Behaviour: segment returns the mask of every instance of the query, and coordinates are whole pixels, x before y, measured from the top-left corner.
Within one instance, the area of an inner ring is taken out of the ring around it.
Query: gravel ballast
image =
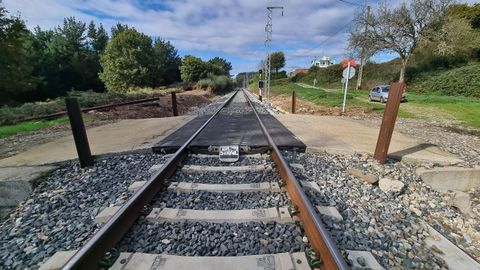
[[[208,157],[205,155],[200,156],[194,155],[190,155],[181,163],[184,165],[192,165],[215,166],[245,166],[254,165],[271,164],[273,161],[270,156],[266,155],[240,155],[239,160],[235,162],[224,162],[220,161],[218,155],[209,155]]]
[[[217,111],[220,106],[234,93],[228,93],[214,102],[213,102],[206,106],[193,108],[193,109],[188,112],[189,115],[196,115],[200,116],[207,115],[211,115]]]
[[[127,155],[110,157],[97,161],[93,167],[85,170],[80,169],[77,162],[69,162],[46,177],[28,198],[18,206],[16,210],[0,227],[0,269],[19,268],[17,269],[36,268],[57,251],[77,249],[87,241],[99,227],[94,222],[94,218],[103,208],[114,205],[121,205],[126,198],[128,186],[137,179],[148,176],[148,168],[154,164],[165,161],[160,155],[146,154],[144,155]]]
[[[304,250],[303,236],[299,228],[294,224],[281,224],[274,222],[254,222],[234,224],[224,223],[218,224],[203,222],[178,222],[174,223],[166,222],[155,223],[142,221],[133,226],[119,245],[121,252],[163,253],[188,256],[235,256],[265,254],[288,252],[296,252]]]
[[[278,182],[280,178],[279,173],[275,170],[268,170],[261,172],[250,172],[246,173],[238,172],[206,172],[192,173],[178,172],[170,178],[172,182],[192,182],[199,183],[222,184],[240,184],[266,182]]]
[[[196,191],[187,193],[183,192],[163,192],[152,201],[151,205],[154,207],[160,207],[201,210],[234,210],[277,207],[287,206],[289,200],[284,193],[248,192],[231,192],[226,193],[201,191]]]
[[[344,219],[340,222],[335,222],[327,217],[322,218],[336,241],[340,249],[366,250],[371,252],[382,266],[388,269],[437,269],[446,268],[446,263],[432,250],[426,247],[424,241],[429,234],[422,224],[422,219],[466,252],[479,261],[480,251],[478,228],[480,228],[480,216],[472,218],[463,216],[460,212],[449,204],[446,195],[433,190],[424,184],[415,173],[417,165],[401,162],[388,161],[384,166],[376,163],[371,156],[363,155],[351,155],[347,156],[327,154],[298,154],[286,153],[289,161],[305,165],[305,177],[316,182],[320,187],[321,191],[317,192],[309,190],[305,192],[314,205],[335,206]],[[347,173],[347,168],[353,168],[376,175],[380,179],[387,178],[400,181],[404,186],[399,192],[384,192],[379,186],[369,184]]]

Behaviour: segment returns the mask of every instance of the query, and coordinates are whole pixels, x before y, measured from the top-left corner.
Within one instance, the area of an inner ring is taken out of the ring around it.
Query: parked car
[[[388,85],[378,85],[380,86],[376,86],[371,89],[369,95],[369,101],[379,101],[383,103],[387,102],[388,98],[389,90],[390,86]],[[402,94],[401,102],[407,101],[406,100],[405,93]]]

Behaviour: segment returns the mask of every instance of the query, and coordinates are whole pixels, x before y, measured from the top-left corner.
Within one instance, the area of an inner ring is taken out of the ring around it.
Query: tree
[[[270,65],[272,70],[275,70],[276,73],[278,73],[279,69],[283,68],[285,65],[285,57],[283,52],[279,51],[280,52],[275,52],[270,55],[271,60],[270,61]]]
[[[33,68],[31,64],[33,56],[31,54],[32,38],[31,33],[27,30],[23,21],[17,17],[8,17],[8,13],[4,7],[0,6],[0,99],[0,103],[6,103],[27,92],[35,89],[40,79],[32,76]]]
[[[182,59],[178,56],[178,52],[172,44],[168,41],[160,39],[156,39],[153,48],[155,56],[154,58],[155,70],[155,78],[154,78],[156,86],[167,85],[180,80],[180,66]]]
[[[230,76],[230,71],[232,70],[232,66],[231,63],[226,60],[226,59],[218,57],[211,58],[208,62],[220,68],[222,75]]]
[[[73,53],[75,53],[86,49],[86,34],[85,36],[86,28],[86,23],[79,21],[77,21],[75,17],[68,17],[64,19],[63,27],[57,27],[57,32],[61,35],[66,39],[66,43],[67,49]]]
[[[124,25],[120,23],[117,23],[116,25],[111,28],[111,34],[112,38],[122,32],[131,28],[128,27],[128,25]]]
[[[101,65],[103,70],[100,74],[100,78],[105,84],[108,91],[115,92],[126,92],[132,87],[152,86],[154,66],[153,61],[154,55],[151,38],[142,33],[140,33],[134,29],[127,29],[113,36],[110,42],[107,46],[104,53],[101,58]]]
[[[440,22],[451,3],[451,0],[411,0],[410,4],[402,3],[398,6],[392,5],[386,1],[380,3],[377,9],[372,12],[369,17],[366,7],[355,16],[355,26],[350,32],[350,46],[353,48],[371,48],[374,52],[383,51],[391,51],[397,53],[401,59],[402,64],[399,78],[399,82],[405,82],[405,72],[409,59],[423,37],[426,29],[432,25]]]
[[[190,82],[195,82],[203,78],[205,71],[205,63],[200,58],[190,55],[186,55],[182,60],[181,66],[180,69],[181,77],[182,81],[192,83]]]
[[[182,81],[191,83],[192,82],[197,82],[198,80],[217,75],[225,75],[224,73],[225,71],[218,66],[219,65],[214,64],[209,61],[205,62],[200,58],[191,55],[187,55],[182,59],[182,63],[180,69]]]
[[[89,47],[96,55],[100,56],[106,48],[108,41],[109,37],[101,23],[97,30],[97,28],[94,23],[95,22],[91,21],[88,27],[88,31],[87,35],[89,40]]]
[[[470,22],[465,19],[448,17],[444,23],[437,27],[429,29],[428,34],[429,39],[424,39],[422,45],[433,48],[433,52],[441,56],[463,56],[468,58],[474,49],[478,48],[478,44],[480,43],[480,33],[472,28]]]

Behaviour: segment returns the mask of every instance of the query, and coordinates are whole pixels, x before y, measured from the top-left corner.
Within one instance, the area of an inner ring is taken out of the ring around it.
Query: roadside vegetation
[[[68,118],[65,116],[64,116],[51,120],[44,120],[28,121],[16,124],[10,125],[6,125],[0,126],[0,139],[21,133],[30,132],[41,129],[49,127],[57,126],[63,124],[68,123]],[[90,117],[84,117],[84,122],[90,122]]]
[[[97,24],[93,21],[86,23],[74,17],[65,17],[63,24],[51,29],[43,29],[38,26],[32,31],[28,29],[20,15],[11,15],[0,2],[0,125],[8,125],[0,128],[0,137],[38,129],[62,123],[64,118],[45,121],[32,121],[14,124],[19,121],[30,117],[50,114],[65,110],[64,97],[75,96],[79,98],[80,106],[84,108],[158,96],[171,91],[178,91],[196,88],[220,93],[230,90],[235,86],[230,78],[231,63],[221,57],[214,57],[208,61],[189,55],[181,59],[176,48],[167,40],[151,37],[130,26],[118,23],[112,27],[109,34],[102,24]]]
[[[480,128],[480,99],[478,98],[459,96],[447,96],[433,93],[429,94],[421,93],[407,92],[407,102],[400,104],[399,117],[406,118],[444,120],[457,122],[470,127]],[[281,79],[272,82],[271,91],[271,95],[286,95],[290,96],[293,91],[296,91],[297,98],[309,101],[317,105],[335,108],[340,112],[343,101],[343,92],[339,84],[332,84],[327,88],[318,87],[316,88],[308,88],[301,84],[290,79]],[[379,114],[383,113],[384,108],[384,104],[377,102],[372,102],[368,101],[369,90],[356,90],[350,89],[347,95],[347,114],[349,109],[356,108],[362,108]],[[249,87],[252,91],[256,91],[256,84],[258,81],[253,80]]]
[[[447,0],[436,0],[427,5],[424,0],[413,0],[408,4],[402,4],[394,8],[384,6],[372,11],[371,17],[366,15],[367,10],[361,10],[355,19],[355,25],[350,31],[350,47],[358,56],[362,56],[362,46],[369,49],[363,51],[363,56],[368,59],[379,52],[397,52],[399,57],[388,62],[380,63],[366,61],[361,82],[357,76],[350,81],[347,99],[347,115],[349,108],[360,108],[367,111],[382,113],[384,109],[384,104],[368,101],[369,90],[374,86],[388,84],[398,81],[404,81],[406,85],[407,102],[401,104],[398,117],[428,119],[466,125],[470,127],[480,128],[480,5],[454,4]],[[292,77],[282,79],[278,77],[274,78],[271,95],[291,95],[292,91],[296,91],[297,97],[317,105],[333,108],[340,112],[343,101],[343,86],[341,82],[343,68],[339,63],[326,68],[310,67],[307,73],[299,73]],[[256,93],[259,74],[250,74],[249,88]],[[404,47],[394,47],[402,42],[387,40],[392,30],[402,35],[390,35],[410,41],[402,43]],[[241,83],[244,79],[244,74],[236,79]],[[272,78],[278,74],[272,68]],[[396,18],[389,20],[384,20],[380,18]],[[423,12],[415,12],[411,10],[420,10]],[[315,81],[317,87],[312,87]],[[407,37],[401,37],[404,33]]]

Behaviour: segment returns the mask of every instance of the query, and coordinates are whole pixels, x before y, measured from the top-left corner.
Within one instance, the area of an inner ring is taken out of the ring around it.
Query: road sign
[[[342,78],[341,81],[342,84],[345,84],[346,80],[346,78]]]
[[[356,67],[356,65],[355,58],[351,58],[349,59],[344,59],[342,62],[342,67],[345,68],[348,66],[349,63],[351,67]]]
[[[348,67],[344,69],[342,74],[343,78],[347,79],[345,78],[349,77],[347,78],[350,79],[354,77],[355,75],[355,68],[352,67],[348,68]],[[349,72],[349,68],[350,70],[350,75]]]

